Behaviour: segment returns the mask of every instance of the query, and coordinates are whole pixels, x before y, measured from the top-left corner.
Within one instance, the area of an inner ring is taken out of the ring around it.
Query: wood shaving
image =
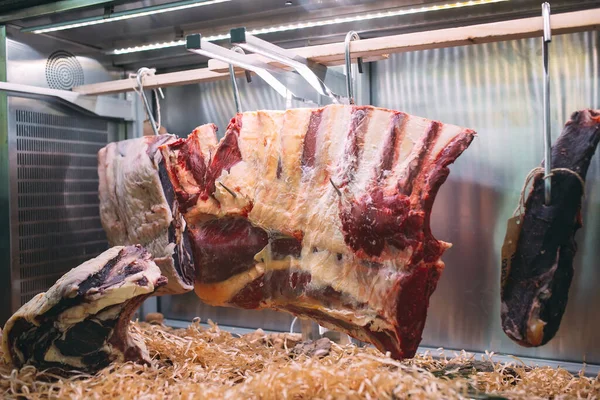
[[[0,397],[7,399],[82,399],[309,399],[473,399],[600,398],[600,377],[592,378],[571,374],[565,370],[546,367],[533,368],[524,366],[517,360],[508,364],[494,363],[490,354],[484,360],[475,360],[473,355],[463,352],[450,357],[434,357],[430,354],[420,354],[413,359],[399,362],[386,357],[372,347],[341,346],[332,342],[329,354],[321,358],[302,355],[290,358],[290,352],[301,339],[299,335],[285,334],[270,335],[260,331],[240,337],[221,330],[213,323],[209,329],[202,328],[197,321],[185,329],[174,329],[159,325],[134,322],[130,329],[140,332],[144,337],[153,360],[153,365],[139,365],[131,363],[115,363],[94,375],[77,374],[66,379],[28,366],[17,370],[0,361]]]

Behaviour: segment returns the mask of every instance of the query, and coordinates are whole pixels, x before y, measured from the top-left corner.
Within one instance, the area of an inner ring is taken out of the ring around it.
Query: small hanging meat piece
[[[164,191],[161,184],[166,178],[166,172],[158,170],[157,162],[161,157],[158,146],[176,141],[175,135],[147,136],[109,144],[98,152],[98,165],[100,208],[100,218],[111,246],[140,244],[151,253],[154,261],[168,280],[168,284],[160,289],[157,294],[177,294],[189,291],[193,288],[194,267],[186,231],[186,224],[179,211],[172,192]]]
[[[167,281],[151,258],[149,253],[140,246],[123,247],[114,247],[73,269],[58,280],[47,292],[39,294],[23,306],[9,319],[4,328],[2,345],[7,362],[19,367],[28,364],[43,369],[50,368],[57,371],[74,370],[86,372],[95,372],[115,360],[143,362],[151,362],[142,338],[129,331],[129,321],[142,302],[160,287],[166,285]]]
[[[551,202],[547,207],[544,203],[544,179],[541,173],[535,177],[533,187],[525,203],[525,213],[518,221],[521,228],[517,238],[512,239],[516,246],[514,254],[503,257],[502,286],[501,297],[502,301],[501,312],[503,330],[513,340],[523,346],[534,347],[543,345],[553,338],[558,329],[567,304],[569,289],[573,275],[573,261],[577,247],[574,237],[577,230],[582,226],[581,209],[586,174],[592,157],[600,140],[600,113],[591,109],[573,113],[552,149]]]

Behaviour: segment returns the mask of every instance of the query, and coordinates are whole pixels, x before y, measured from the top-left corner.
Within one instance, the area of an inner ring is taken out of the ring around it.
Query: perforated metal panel
[[[9,136],[11,203],[11,242],[12,308],[16,309],[38,293],[45,290],[68,270],[97,255],[108,247],[99,217],[97,153],[113,136],[117,126],[108,120],[91,117],[38,100],[10,97],[9,102]]]
[[[84,82],[84,72],[82,66],[73,54],[64,50],[59,50],[52,53],[47,59],[45,71],[46,79],[49,87],[55,89],[68,90],[76,86],[82,85]]]

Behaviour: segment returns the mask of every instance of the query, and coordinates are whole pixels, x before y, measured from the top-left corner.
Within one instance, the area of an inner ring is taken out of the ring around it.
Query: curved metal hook
[[[347,32],[345,39],[345,56],[346,78],[346,83],[347,95],[349,99],[350,104],[354,104],[352,81],[351,57],[350,50],[350,42],[353,40],[360,40],[358,33],[354,31]],[[358,69],[359,73],[363,73],[363,62],[362,57],[357,58]]]
[[[243,112],[237,82],[236,80],[234,66],[231,64],[229,64],[229,68],[230,80],[232,84],[233,91],[236,108],[236,112],[239,113]],[[245,54],[244,50],[240,46],[235,46],[230,49],[233,51],[241,54]],[[248,84],[251,82],[251,76],[250,72],[246,70],[245,73]]]
[[[148,74],[153,73],[151,69],[143,67],[137,71],[136,78],[139,93],[144,103],[146,113],[150,121],[152,129],[153,129],[154,135],[158,136],[159,134],[157,124],[154,118],[153,113],[147,98],[144,91],[143,84],[143,76]]]

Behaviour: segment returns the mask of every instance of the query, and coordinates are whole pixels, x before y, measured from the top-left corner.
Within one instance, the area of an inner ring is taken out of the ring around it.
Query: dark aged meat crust
[[[220,144],[208,151],[205,142],[194,133],[187,138],[161,147],[163,163],[188,226],[190,242],[196,266],[196,294],[209,304],[250,309],[271,308],[314,319],[324,326],[344,331],[357,338],[368,341],[397,358],[412,357],[420,341],[429,300],[444,267],[440,257],[449,244],[436,240],[431,233],[429,219],[436,193],[449,174],[448,166],[468,147],[474,136],[474,131],[423,119],[394,111],[365,106],[330,106],[321,109],[239,114],[233,118]]]
[[[46,292],[39,294],[17,311],[5,325],[2,344],[7,361],[18,367],[25,365],[33,365],[41,369],[51,368],[57,371],[75,370],[87,372],[95,372],[117,359],[126,361],[149,362],[149,357],[142,340],[128,331],[128,324],[133,314],[145,299],[167,283],[148,253],[139,246],[112,248],[67,273]]]
[[[557,171],[552,177],[552,197],[550,206],[544,205],[544,184],[542,176],[537,176],[525,204],[525,212],[516,250],[502,295],[502,328],[508,336],[521,345],[529,347],[543,345],[553,338],[558,329],[567,304],[569,289],[573,275],[573,260],[577,247],[574,238],[576,231],[582,226],[581,211],[582,186],[578,178],[571,174]],[[584,180],[592,157],[600,140],[600,114],[591,110],[584,110],[573,114],[552,149],[552,168],[567,168],[579,174]]]

